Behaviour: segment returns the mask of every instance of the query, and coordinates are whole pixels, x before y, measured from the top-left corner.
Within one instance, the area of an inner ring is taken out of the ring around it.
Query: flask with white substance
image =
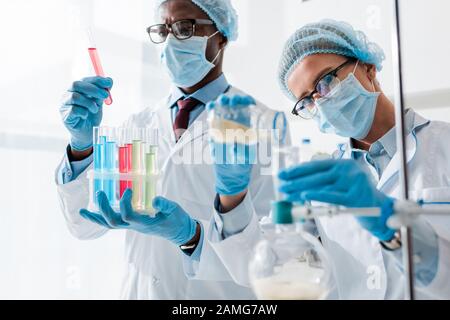
[[[249,265],[250,278],[253,290],[258,298],[262,300],[314,300],[325,299],[330,291],[331,277],[331,270],[328,258],[320,242],[315,237],[304,230],[301,223],[294,223],[291,213],[292,205],[286,202],[274,202],[272,217],[274,226],[272,230],[267,230],[267,237],[256,246],[254,256]]]

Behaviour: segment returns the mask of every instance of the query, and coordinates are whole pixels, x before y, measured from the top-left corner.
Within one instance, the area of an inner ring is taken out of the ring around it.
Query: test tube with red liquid
[[[128,173],[128,150],[126,146],[119,146],[119,172],[122,173]],[[120,188],[119,186],[120,192],[120,198],[122,198],[123,194],[128,187],[128,181],[124,180],[120,180]]]
[[[92,35],[89,29],[88,28],[87,32],[89,40],[89,45],[88,50],[91,61],[96,75],[97,76],[105,77],[105,75],[101,62],[96,46],[93,41]],[[111,105],[113,102],[111,94],[109,89],[107,89],[109,95],[108,96],[104,101],[106,105]]]
[[[133,167],[132,166],[132,150],[133,146],[132,143],[128,143],[126,144],[127,154],[127,160],[128,172],[132,172]],[[127,188],[132,189],[132,182],[130,179],[127,183]]]
[[[120,128],[119,131],[119,173],[131,173],[132,155],[131,145],[130,140],[131,138],[130,129],[126,128]],[[132,180],[120,180],[119,187],[119,194],[121,199],[123,194],[127,188],[132,188]]]

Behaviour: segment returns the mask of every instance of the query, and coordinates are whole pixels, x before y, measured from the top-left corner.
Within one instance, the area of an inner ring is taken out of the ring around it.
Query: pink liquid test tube
[[[122,173],[130,173],[129,169],[128,160],[129,162],[128,150],[127,146],[120,146],[119,149],[119,172]],[[125,191],[128,187],[128,182],[130,181],[122,180],[120,182],[120,198],[122,198],[122,196]]]
[[[126,144],[128,160],[127,158],[127,168],[128,172],[132,172],[132,144]],[[132,188],[132,182],[130,179],[127,184],[127,188]]]
[[[97,48],[93,47],[89,47],[88,50],[91,61],[95,72],[97,77],[98,76],[105,77],[104,71],[100,60]],[[110,106],[113,102],[111,94],[109,88],[108,91],[109,95],[105,100],[105,104]]]

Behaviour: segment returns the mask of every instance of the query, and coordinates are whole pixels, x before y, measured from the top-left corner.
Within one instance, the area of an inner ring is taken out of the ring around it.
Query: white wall
[[[105,108],[105,124],[118,125],[130,114],[150,105],[166,94],[169,82],[158,64],[158,50],[148,40],[145,28],[152,23],[152,0],[16,0],[0,2],[0,122],[0,174],[4,181],[0,187],[0,298],[117,298],[122,273],[123,232],[113,232],[98,240],[86,242],[76,240],[68,232],[58,206],[54,182],[54,170],[62,156],[68,136],[62,125],[58,112],[61,97],[72,81],[92,73],[87,54],[83,31],[88,25],[93,29],[105,70],[116,81],[113,91],[114,105]],[[240,15],[241,38],[227,49],[225,69],[230,81],[272,107],[290,112],[293,104],[281,94],[276,78],[279,57],[284,42],[295,29],[305,23],[324,18],[342,19],[365,31],[375,41],[385,48],[387,60],[379,78],[388,95],[393,91],[393,69],[390,52],[391,0],[313,0],[303,3],[299,0],[233,0]],[[443,0],[402,0],[405,90],[409,93],[425,93],[425,101],[433,99],[435,90],[450,90],[449,64],[450,46],[448,39],[450,2]],[[292,118],[294,143],[302,137],[311,137],[315,145],[323,151],[331,151],[340,139],[319,134],[313,123]],[[440,97],[429,108],[421,103],[421,113],[434,119],[450,121],[450,114],[444,106],[450,106],[450,101]]]

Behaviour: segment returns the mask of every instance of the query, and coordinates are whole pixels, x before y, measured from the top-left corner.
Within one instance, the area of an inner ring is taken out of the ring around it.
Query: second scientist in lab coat
[[[349,138],[349,144],[334,155],[338,159],[305,163],[281,172],[279,176],[281,183],[280,190],[292,201],[317,201],[352,207],[381,207],[382,215],[378,218],[358,218],[343,216],[332,218],[320,218],[315,220],[322,242],[332,261],[336,287],[332,297],[343,299],[403,299],[405,278],[402,267],[400,235],[398,231],[390,229],[386,224],[399,193],[399,156],[396,145],[394,105],[384,94],[376,78],[377,71],[381,70],[384,54],[379,46],[369,41],[365,35],[348,24],[331,20],[326,20],[301,27],[291,36],[284,49],[280,67],[279,78],[283,90],[295,104],[292,114],[315,121],[323,132]],[[407,135],[406,139],[410,194],[412,199],[424,205],[441,205],[450,204],[450,149],[447,142],[450,137],[450,123],[428,120],[411,110],[407,110],[405,114]],[[442,216],[423,216],[416,219],[413,225],[414,271],[417,299],[450,299],[450,218]],[[242,284],[248,283],[247,267],[252,247],[264,236],[258,226],[258,221],[254,219],[241,233],[228,237],[213,232],[209,233],[211,244],[235,280]],[[227,252],[235,252],[231,260]]]
[[[70,231],[75,237],[85,240],[98,238],[112,229],[126,230],[126,273],[123,284],[122,297],[130,299],[250,299],[255,297],[250,289],[235,282],[207,241],[211,220],[222,224],[221,233],[229,235],[240,232],[249,222],[240,218],[243,212],[267,214],[274,195],[271,175],[260,175],[259,165],[248,167],[237,188],[217,196],[217,184],[226,172],[219,176],[212,165],[207,127],[205,105],[224,93],[231,95],[245,95],[239,90],[229,85],[222,71],[223,54],[226,45],[237,37],[237,16],[229,0],[169,0],[159,1],[158,12],[162,22],[147,29],[153,42],[163,45],[162,60],[174,84],[171,94],[155,108],[145,110],[130,117],[124,126],[159,128],[158,168],[162,171],[160,196],[154,203],[158,212],[156,219],[134,215],[129,205],[130,191],[125,192],[121,212],[112,212],[101,193],[98,200],[103,211],[99,214],[84,210],[88,206],[89,192],[87,173],[92,161],[92,127],[100,125],[103,100],[112,84],[111,79],[94,77],[75,82],[70,90],[70,99],[60,108],[64,123],[71,134],[71,141],[63,160],[57,171],[57,188],[62,210]],[[214,199],[220,202],[221,213],[214,209]],[[266,109],[264,105],[257,103],[257,108]],[[179,161],[187,157],[191,162]],[[226,189],[231,185],[222,185]]]

